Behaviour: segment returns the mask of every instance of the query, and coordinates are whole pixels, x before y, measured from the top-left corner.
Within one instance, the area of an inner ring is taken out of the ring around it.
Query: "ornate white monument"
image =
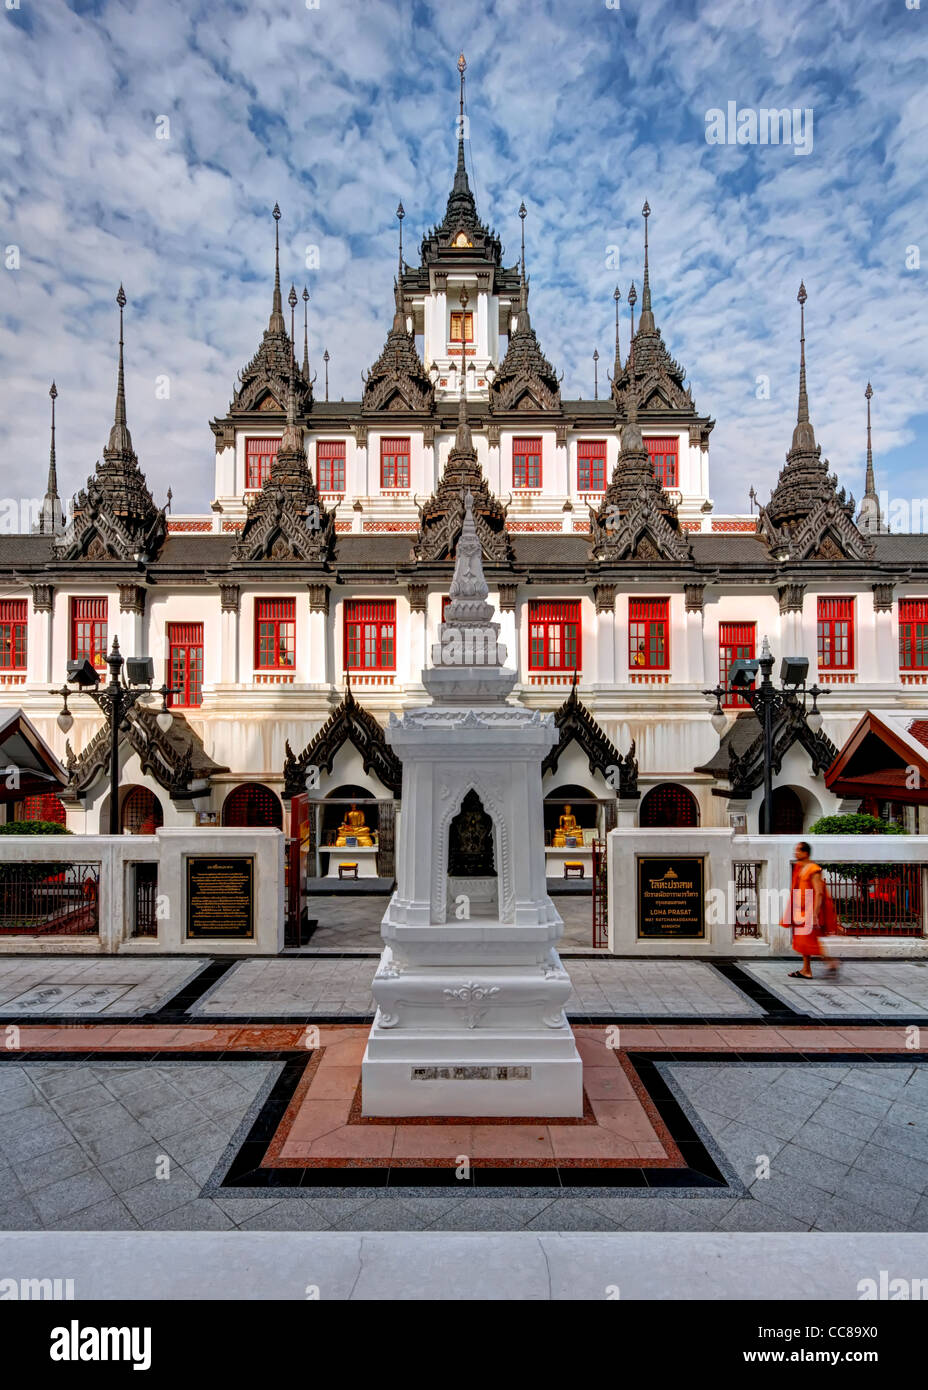
[[[378,1008],[363,1062],[362,1096],[364,1115],[577,1116],[582,1115],[582,1065],[564,1010],[571,986],[556,949],[564,925],[546,892],[541,762],[558,738],[552,716],[506,703],[517,673],[502,666],[506,650],[499,645],[468,491],[446,618],[422,679],[435,703],[391,719],[386,737],[403,761],[402,822],[396,888],[383,920],[384,951],[372,986]]]

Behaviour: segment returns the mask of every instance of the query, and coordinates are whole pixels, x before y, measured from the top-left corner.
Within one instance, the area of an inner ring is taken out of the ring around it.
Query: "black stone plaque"
[[[640,856],[638,860],[637,939],[705,939],[704,884],[704,856],[682,856],[669,854]]]
[[[254,939],[254,857],[246,855],[188,856],[186,879],[187,939]]]

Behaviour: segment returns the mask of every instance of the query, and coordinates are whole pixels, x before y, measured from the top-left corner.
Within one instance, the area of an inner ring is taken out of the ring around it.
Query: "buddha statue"
[[[566,804],[563,808],[563,812],[559,819],[558,828],[554,833],[553,844],[554,848],[565,848],[568,836],[576,837],[577,841],[582,841],[582,833],[576,819],[572,813],[570,804]]]
[[[367,825],[364,813],[358,809],[356,804],[352,803],[343,823],[339,826],[336,842],[336,847],[345,847],[348,838],[355,838],[359,847],[372,847],[373,843],[371,832]]]

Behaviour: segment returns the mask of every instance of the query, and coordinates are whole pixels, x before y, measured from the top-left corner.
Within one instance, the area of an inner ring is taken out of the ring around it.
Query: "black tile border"
[[[236,957],[214,957],[173,995],[163,1002],[159,1007],[140,1016],[144,1020],[152,1022],[160,1022],[166,1019],[173,1022],[177,1016],[186,1016],[193,1005],[228,973],[236,963]]]

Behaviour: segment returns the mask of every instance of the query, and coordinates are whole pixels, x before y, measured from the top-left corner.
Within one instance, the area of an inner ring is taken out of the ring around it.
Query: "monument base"
[[[373,986],[378,1006],[362,1064],[362,1113],[366,1116],[581,1117],[583,1112],[582,1064],[564,1008],[572,986],[553,948],[541,963],[497,965],[421,965],[399,960],[389,946],[385,949]]]

